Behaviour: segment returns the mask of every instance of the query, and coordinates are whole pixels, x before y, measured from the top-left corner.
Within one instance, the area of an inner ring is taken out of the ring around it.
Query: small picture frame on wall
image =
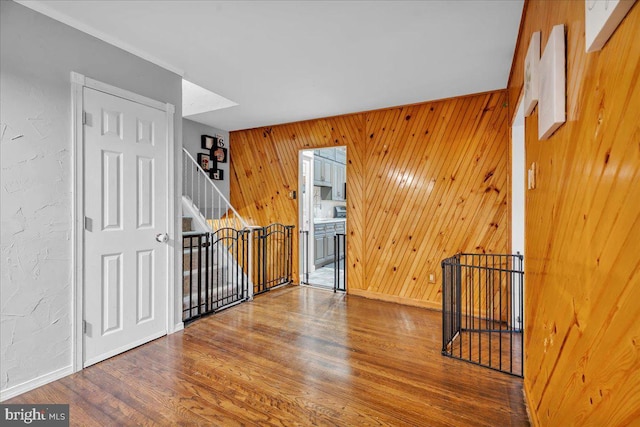
[[[218,147],[225,147],[224,138],[220,136],[216,136],[216,143]]]
[[[219,180],[219,181],[224,179],[224,171],[221,169],[212,169],[208,172],[210,173],[210,178],[213,180]]]
[[[203,153],[198,153],[197,158],[198,156],[198,165],[205,171],[210,171],[211,165],[211,158],[209,154]]]
[[[217,147],[211,150],[211,157],[217,159],[215,160],[219,163],[227,163],[227,157],[228,159],[227,152],[227,148],[221,147]]]
[[[216,144],[216,138],[212,136],[206,135],[201,135],[201,147],[202,149],[211,150]]]

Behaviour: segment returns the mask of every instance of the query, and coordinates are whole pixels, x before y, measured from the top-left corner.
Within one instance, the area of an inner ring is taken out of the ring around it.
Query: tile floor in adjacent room
[[[332,263],[321,268],[317,269],[309,274],[309,285],[324,288],[328,288],[333,289],[334,285],[335,277],[335,269]],[[344,269],[342,268],[338,271],[340,271],[340,280],[343,284],[344,280]]]

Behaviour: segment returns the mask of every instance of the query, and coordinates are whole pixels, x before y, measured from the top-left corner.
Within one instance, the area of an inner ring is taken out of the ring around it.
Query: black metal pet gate
[[[273,288],[287,284],[292,283],[292,238],[294,226],[275,223],[265,227],[253,230],[254,266],[254,294],[259,294],[268,291]]]
[[[347,283],[346,270],[346,233],[336,233],[333,237],[333,241],[329,243],[333,246],[333,259],[330,264],[333,270],[333,288],[334,292],[346,292]],[[300,230],[300,258],[301,274],[300,283],[306,285],[311,285],[310,280],[310,269],[309,254],[310,248],[309,235],[309,231],[305,230]]]
[[[443,285],[443,336],[442,355],[455,358],[521,377],[523,376],[523,339],[524,331],[523,304],[523,255],[465,254],[461,253],[442,261]]]
[[[229,228],[223,228],[211,233],[186,233],[183,237],[183,320],[188,321],[244,301],[248,298],[248,278],[241,266],[248,265],[248,231]]]
[[[268,226],[238,230],[231,228],[222,228],[214,232],[186,232],[183,237],[183,321],[188,322],[207,314],[213,313],[249,299],[255,295],[292,282],[292,231],[294,227],[280,224],[272,224]]]
[[[339,291],[346,292],[346,237],[346,233],[337,233],[334,237],[334,292]]]

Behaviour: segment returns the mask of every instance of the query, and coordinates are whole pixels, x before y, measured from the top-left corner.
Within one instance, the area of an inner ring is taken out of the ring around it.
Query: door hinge
[[[86,111],[83,111],[82,114],[82,124],[85,125],[86,125],[87,121],[86,116]]]
[[[82,320],[82,333],[85,334],[86,334],[87,324],[86,320]]]
[[[84,218],[84,227],[85,231],[91,232],[92,230],[92,219],[86,216]]]

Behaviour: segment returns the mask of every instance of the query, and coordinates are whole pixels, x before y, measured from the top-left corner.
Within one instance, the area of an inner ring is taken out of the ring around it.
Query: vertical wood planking
[[[497,253],[506,253],[508,248],[507,176],[509,172],[506,91],[488,93],[370,112],[234,132],[229,136],[233,147],[231,202],[241,214],[261,226],[275,221],[298,226],[298,201],[288,199],[287,192],[298,188],[298,150],[347,145],[347,260],[348,292],[368,297],[433,308],[441,308],[441,260],[459,251]],[[298,277],[297,238],[294,247],[294,279]],[[429,274],[435,274],[435,283],[429,283]]]
[[[522,86],[522,66],[532,32],[541,30],[543,50],[553,25],[565,23],[567,46],[567,122],[547,141],[539,141],[537,135],[537,109],[526,121],[526,163],[538,163],[537,188],[526,193],[526,279],[525,390],[534,421],[539,425],[632,425],[640,419],[640,279],[640,46],[640,7],[636,4],[600,52],[585,54],[584,27],[585,2],[529,0],[526,6],[509,85],[510,113],[514,113]]]

